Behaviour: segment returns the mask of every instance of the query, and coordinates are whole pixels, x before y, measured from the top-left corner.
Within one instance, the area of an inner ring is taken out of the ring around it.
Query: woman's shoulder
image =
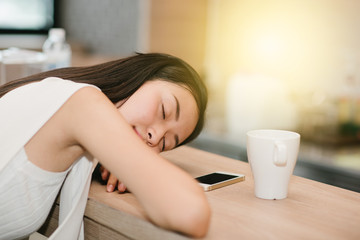
[[[95,102],[100,100],[104,101],[108,100],[110,101],[106,96],[105,94],[98,90],[98,88],[97,88],[92,85],[84,85],[75,92],[74,93],[70,100],[74,100],[78,102],[80,102],[84,104],[88,103],[89,104],[95,101]]]
[[[52,99],[60,101],[62,98],[66,99],[78,90],[84,87],[91,87],[100,91],[102,91],[94,85],[89,84],[85,83],[80,83],[56,77],[49,77],[42,80],[29,83],[25,84],[10,91],[3,96],[1,100],[5,101],[5,100],[14,98],[17,99],[21,99],[28,98],[33,100],[38,98],[45,99],[49,101]]]
[[[112,111],[115,106],[103,92],[99,91],[99,89],[90,85],[84,85],[72,94],[72,96],[67,100],[67,104],[78,111],[83,113],[87,112],[89,113],[100,110],[103,112],[107,109],[111,109]]]
[[[54,88],[58,87],[62,89],[73,88],[77,88],[79,89],[86,86],[89,86],[97,89],[100,90],[99,88],[94,85],[86,83],[81,83],[70,80],[64,79],[57,77],[47,77],[39,82],[37,82],[45,87],[49,87]]]
[[[80,83],[70,80],[68,80],[56,77],[48,77],[34,84],[38,86],[29,86],[29,88],[34,88],[33,93],[39,92],[39,94],[44,96],[44,98],[49,100],[54,99],[54,102],[60,101],[64,101],[64,103],[70,101],[77,101],[86,99],[86,101],[90,101],[95,98],[106,97],[99,88],[94,85],[89,84],[85,83]]]
[[[31,112],[36,112],[36,109],[41,112],[49,110],[51,113],[52,109],[56,110],[64,104],[73,95],[80,90],[84,88],[88,88],[91,89],[99,95],[103,95],[100,89],[93,85],[88,84],[84,83],[79,83],[55,77],[50,77],[44,79],[40,81],[29,83],[14,89],[1,97],[0,102],[0,111],[2,107],[6,107],[10,108],[14,111],[22,112],[21,108],[22,109],[27,109],[32,108]]]

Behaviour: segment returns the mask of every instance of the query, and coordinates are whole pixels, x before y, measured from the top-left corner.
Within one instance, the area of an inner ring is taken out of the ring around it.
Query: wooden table
[[[337,239],[360,239],[360,194],[296,176],[292,176],[290,184],[288,198],[281,200],[265,200],[256,198],[253,193],[254,185],[250,167],[247,163],[213,154],[186,146],[173,150],[162,155],[195,177],[215,171],[224,171],[242,173],[246,175],[245,181],[212,191],[206,193],[212,210],[212,217],[209,231],[205,239]],[[189,239],[184,236],[174,232],[164,230],[150,223],[146,218],[143,210],[137,201],[131,193],[122,194],[105,192],[105,187],[93,181],[90,191],[88,203],[85,214],[85,229],[86,239]],[[51,215],[56,218],[56,209]]]

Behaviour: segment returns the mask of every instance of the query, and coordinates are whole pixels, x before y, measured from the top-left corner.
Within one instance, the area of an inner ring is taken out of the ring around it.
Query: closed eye
[[[165,111],[164,104],[162,104],[162,112],[163,118],[164,120],[166,116]]]
[[[163,144],[161,152],[162,151],[166,150],[165,149],[165,137],[163,137],[162,140]]]

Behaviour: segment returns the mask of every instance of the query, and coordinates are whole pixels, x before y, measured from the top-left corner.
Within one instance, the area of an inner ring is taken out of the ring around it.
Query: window
[[[55,0],[0,0],[0,33],[44,33],[46,32],[55,25]]]

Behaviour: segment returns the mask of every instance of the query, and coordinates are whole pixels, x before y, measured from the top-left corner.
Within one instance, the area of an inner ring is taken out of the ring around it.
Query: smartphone
[[[244,181],[245,179],[245,175],[241,174],[232,173],[224,172],[215,172],[208,174],[195,178],[203,188],[205,190],[203,191],[208,191],[212,190],[232,184],[238,182]]]

